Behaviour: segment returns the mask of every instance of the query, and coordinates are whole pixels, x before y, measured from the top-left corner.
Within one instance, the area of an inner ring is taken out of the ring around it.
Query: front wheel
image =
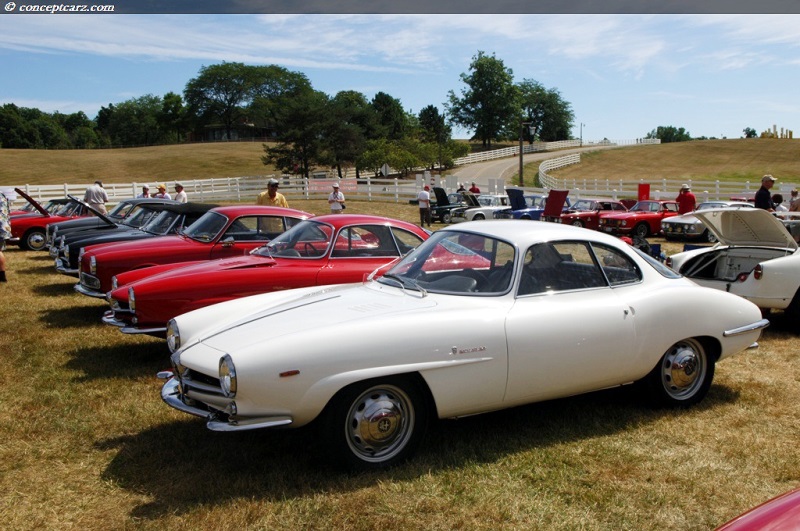
[[[420,383],[410,378],[379,378],[354,384],[340,391],[328,405],[322,415],[320,425],[322,440],[329,442],[325,448],[333,463],[348,469],[365,470],[385,468],[401,462],[411,456],[419,446],[426,430],[429,417],[429,410]]]
[[[574,220],[572,223],[573,226],[582,228],[583,227],[585,226],[582,220]]]
[[[716,237],[710,230],[706,229],[703,234],[702,237],[703,240],[710,243],[715,243],[718,241]]]
[[[685,339],[671,346],[662,357],[659,363],[645,379],[646,388],[651,399],[656,405],[672,407],[684,407],[693,405],[701,401],[707,393],[711,385],[715,370],[715,364],[704,345],[695,339]]]
[[[645,223],[640,223],[634,227],[633,231],[633,235],[642,238],[646,238],[649,234],[649,226]]]
[[[446,224],[450,224],[451,222],[451,215],[449,212],[445,212],[441,215],[441,219],[442,223]]]
[[[478,220],[484,220],[485,218],[485,216],[484,215],[479,213],[480,214],[475,214],[475,217],[474,215],[473,220],[477,221]]]
[[[45,231],[40,229],[31,229],[26,232],[21,241],[20,246],[28,250],[38,251],[44,249],[46,245],[46,238]]]

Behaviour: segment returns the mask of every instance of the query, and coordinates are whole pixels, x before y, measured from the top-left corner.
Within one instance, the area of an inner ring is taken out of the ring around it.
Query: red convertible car
[[[567,211],[562,214],[559,219],[552,220],[556,222],[596,230],[599,228],[600,217],[613,212],[627,212],[627,209],[621,202],[607,199],[580,199],[571,205]]]
[[[15,188],[16,192],[27,200],[38,212],[34,214],[26,214],[10,217],[12,237],[9,243],[18,245],[21,249],[32,250],[43,250],[46,246],[46,229],[48,224],[60,222],[76,218],[91,215],[87,205],[80,201],[71,197],[59,208],[53,213],[49,212],[36,201],[19,188]]]
[[[299,223],[267,244],[244,256],[193,263],[172,268],[164,266],[131,271],[116,276],[117,287],[108,295],[111,308],[103,318],[104,323],[120,327],[123,333],[143,333],[163,336],[169,319],[192,310],[227,300],[273,291],[310,286],[361,282],[369,273],[392,262],[426,240],[429,233],[411,223],[371,215],[324,215]]]
[[[161,236],[141,241],[114,243],[87,246],[79,260],[79,283],[75,285],[75,291],[92,297],[105,298],[112,285],[112,277],[129,270],[158,265],[238,256],[242,256],[253,249],[263,245],[300,221],[310,218],[313,214],[293,209],[254,205],[239,205],[213,208],[178,235]]]
[[[599,230],[610,233],[621,234],[627,234],[644,238],[650,235],[658,235],[661,231],[661,223],[663,219],[678,215],[678,203],[674,201],[652,200],[638,201],[628,212],[611,213],[602,215],[599,222]]]

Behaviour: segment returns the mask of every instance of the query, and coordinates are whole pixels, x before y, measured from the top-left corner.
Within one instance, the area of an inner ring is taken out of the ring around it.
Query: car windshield
[[[499,200],[497,198],[490,196],[479,196],[477,199],[480,205],[483,206],[491,206],[499,204]]]
[[[304,220],[276,237],[269,243],[252,251],[251,254],[268,257],[276,256],[292,258],[319,258],[326,254],[335,229],[330,225],[310,220]]]
[[[124,201],[117,204],[113,209],[108,212],[107,216],[113,218],[123,218],[127,216],[133,209],[134,206],[131,202]]]
[[[62,207],[57,211],[56,215],[61,216],[72,216],[78,214],[81,208],[81,204],[76,202],[71,201]]]
[[[168,234],[179,219],[181,215],[179,213],[167,210],[163,210],[154,217],[144,226],[141,228],[146,232],[158,235],[163,235]]]
[[[200,218],[186,229],[183,234],[192,239],[203,242],[209,242],[215,239],[220,232],[224,229],[228,221],[227,217],[217,212],[210,212],[206,213]]]
[[[122,224],[128,226],[136,228],[140,228],[147,224],[151,219],[157,215],[159,211],[146,206],[135,206],[132,211],[122,222]]]
[[[596,209],[596,202],[593,200],[578,200],[572,205],[572,209],[578,211],[592,211]]]
[[[491,237],[468,232],[441,230],[436,232],[413,252],[409,254],[377,281],[381,283],[419,291],[424,294],[428,292],[437,293],[453,293],[475,295],[496,295],[508,291],[511,282],[515,255],[515,248],[507,242]]]
[[[658,212],[660,209],[659,203],[654,202],[650,201],[640,201],[635,204],[630,210],[632,212]]]

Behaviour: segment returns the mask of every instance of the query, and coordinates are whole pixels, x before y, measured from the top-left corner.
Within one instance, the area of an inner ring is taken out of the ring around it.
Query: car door
[[[253,249],[267,243],[270,239],[284,230],[284,221],[282,216],[254,216],[241,216],[232,221],[223,233],[211,248],[209,258],[213,259],[244,255]]]
[[[507,328],[509,355],[508,385],[505,401],[509,403],[523,403],[570,395],[625,382],[632,372],[630,367],[634,351],[636,329],[633,311],[627,306],[615,287],[640,281],[641,272],[623,253],[610,247],[594,250],[584,242],[555,242],[535,245],[526,254],[516,300],[508,315]],[[534,286],[528,286],[527,278],[533,278]]]

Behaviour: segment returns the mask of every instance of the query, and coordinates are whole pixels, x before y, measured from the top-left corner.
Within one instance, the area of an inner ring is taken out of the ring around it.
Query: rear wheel
[[[473,218],[473,220],[484,220],[485,218],[486,217],[482,214],[478,213]]]
[[[419,446],[427,428],[430,413],[423,388],[417,380],[409,377],[388,377],[374,379],[354,384],[340,391],[328,405],[322,415],[320,425],[322,440],[328,441],[325,449],[334,463],[349,469],[362,470],[385,468],[401,462],[411,456]]]
[[[657,406],[684,407],[693,405],[701,401],[707,393],[711,385],[715,370],[714,361],[703,344],[695,339],[686,339],[673,344],[662,357],[659,363],[644,380],[646,390],[650,398]]]
[[[642,238],[646,238],[649,234],[649,227],[647,223],[640,223],[635,226],[632,232],[634,236]]]
[[[38,251],[44,249],[46,245],[46,235],[44,230],[36,228],[33,228],[28,230],[20,241],[20,245],[23,249]]]
[[[445,212],[441,215],[441,219],[442,223],[446,224],[450,224],[451,222],[451,216],[450,212]]]

